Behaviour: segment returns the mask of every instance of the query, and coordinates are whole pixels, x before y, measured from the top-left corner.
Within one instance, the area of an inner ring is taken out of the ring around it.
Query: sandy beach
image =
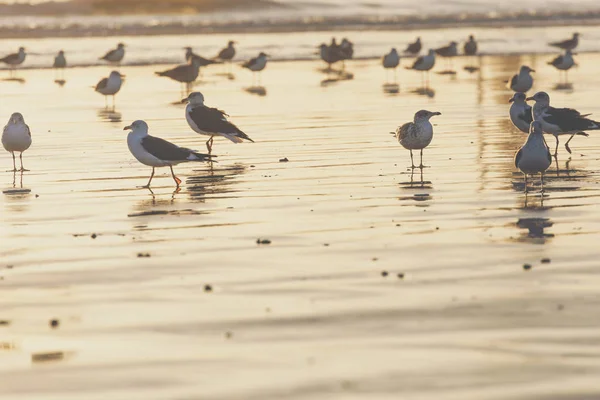
[[[462,57],[455,59],[456,76],[432,74],[430,92],[419,94],[420,75],[408,70],[399,71],[399,87],[389,86],[379,60],[357,60],[346,63],[353,80],[330,81],[317,60],[270,62],[262,77],[264,96],[251,92],[252,74],[236,67],[234,80],[223,78],[221,65],[206,69],[196,88],[204,93],[208,105],[222,108],[256,143],[234,144],[218,138],[213,147],[219,163],[178,165],[175,170],[184,183],[176,193],[167,169],[156,170],[153,192],[141,188],[151,173],[129,154],[123,127],[140,118],[148,121],[150,133],[203,152],[205,139],[187,128],[178,84],[153,74],[169,65],[121,67],[127,78],[113,111],[104,110],[104,99],[89,87],[110,70],[105,66],[67,69],[65,86],[56,85],[52,70],[31,69],[18,72],[24,82],[0,81],[0,116],[3,124],[14,110],[22,112],[31,129],[34,143],[23,157],[29,172],[12,174],[10,154],[0,153],[0,385],[0,398],[9,400],[140,399],[300,399],[577,400],[600,398],[597,376],[600,372],[598,265],[600,134],[572,140],[570,156],[561,144],[558,160],[548,173],[545,196],[523,194],[523,176],[514,168],[513,155],[526,138],[507,120],[510,93],[503,84],[523,63],[536,69],[534,89],[549,91],[553,104],[600,116],[598,52],[577,55],[578,67],[570,72],[571,86],[561,85],[548,55]],[[436,110],[434,143],[424,151],[425,170],[411,173],[409,155],[389,133],[420,109]],[[474,62],[481,71],[470,74],[462,68]]]

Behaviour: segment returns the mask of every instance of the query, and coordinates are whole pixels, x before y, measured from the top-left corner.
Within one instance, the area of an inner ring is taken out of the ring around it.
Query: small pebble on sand
[[[262,239],[260,238],[256,240],[256,243],[260,245],[266,245],[271,244],[271,240],[267,239]]]
[[[523,264],[523,269],[525,270],[529,270],[533,267],[529,264]]]
[[[211,285],[207,284],[204,287],[204,291],[207,292],[212,292],[213,289]]]
[[[382,277],[386,277],[390,274],[386,271],[382,271],[381,274]]]
[[[49,322],[50,327],[52,328],[56,328],[58,327],[60,323],[58,319],[51,319]]]
[[[279,159],[279,162],[288,162],[289,160],[286,156],[285,158]]]
[[[542,258],[541,261],[542,264],[547,264],[551,262],[551,259],[549,258]]]

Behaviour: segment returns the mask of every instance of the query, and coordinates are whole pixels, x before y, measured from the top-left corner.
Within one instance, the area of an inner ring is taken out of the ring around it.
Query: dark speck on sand
[[[525,270],[529,270],[533,267],[529,264],[523,264],[523,269]]]

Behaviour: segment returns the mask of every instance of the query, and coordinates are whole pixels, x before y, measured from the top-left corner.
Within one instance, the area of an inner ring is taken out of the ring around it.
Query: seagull
[[[342,60],[340,52],[335,48],[328,46],[324,43],[319,46],[320,52],[320,58],[328,64],[328,69],[331,70],[333,64]]]
[[[210,136],[206,144],[209,155],[212,151],[212,145],[214,136],[222,136],[235,143],[240,143],[244,140],[255,142],[232,123],[227,120],[227,114],[219,109],[208,107],[204,105],[204,97],[202,93],[198,92],[194,92],[181,102],[187,102],[185,113],[186,119],[190,127],[197,133]]]
[[[254,75],[258,72],[259,73],[266,67],[268,55],[261,51],[258,56],[242,64],[242,67],[248,69],[253,72],[253,83],[255,79]],[[260,85],[260,73],[258,81]]]
[[[539,120],[531,122],[529,134],[525,143],[518,151],[515,156],[515,166],[525,175],[525,193],[528,193],[527,182],[527,174],[541,174],[541,190],[543,194],[544,177],[544,173],[550,166],[552,162],[552,156],[543,136],[542,124]]]
[[[439,55],[448,59],[447,64],[448,69],[451,70],[452,68],[452,58],[456,56],[457,56],[458,52],[457,47],[458,43],[454,41],[452,41],[446,46],[435,49],[435,53]]]
[[[184,49],[186,50],[185,57],[186,61],[189,63],[192,58],[196,61],[199,67],[203,67],[214,64],[219,64],[220,62],[218,61],[207,59],[193,52],[193,49],[190,47],[185,47]]]
[[[3,62],[10,66],[10,74],[12,75],[17,66],[21,64],[25,61],[26,55],[27,55],[24,47],[20,47],[17,53],[10,54],[0,59],[0,62]]]
[[[102,57],[99,59],[103,60],[120,65],[121,62],[124,57],[125,53],[125,45],[122,43],[118,43],[117,48],[109,51]]]
[[[465,43],[463,48],[465,55],[471,55],[471,56],[476,54],[478,46],[476,40],[475,40],[473,35],[469,35],[469,40]]]
[[[509,99],[509,103],[512,103],[509,112],[509,114],[512,124],[520,130],[525,133],[529,133],[530,129],[531,122],[533,121],[532,112],[532,107],[526,103],[526,95],[521,92],[517,92]]]
[[[410,68],[406,67],[406,69],[410,69],[425,72],[427,73],[427,85],[429,82],[429,70],[431,70],[435,64],[435,52],[433,49],[429,49],[428,55],[418,57]]]
[[[63,50],[60,50],[54,60],[53,67],[55,70],[55,76],[59,75],[58,74],[57,72],[58,70],[62,71],[62,75],[64,78],[64,69],[66,68],[67,64],[65,56]]]
[[[418,54],[421,50],[422,48],[421,39],[419,36],[414,43],[410,43],[404,51],[405,53],[409,53],[413,55],[414,55]]]
[[[439,112],[433,112],[425,110],[419,110],[414,116],[414,122],[408,122],[399,127],[394,134],[399,143],[406,149],[410,150],[411,162],[411,168],[416,168],[413,161],[413,155],[412,150],[420,150],[420,154],[421,162],[418,168],[423,168],[423,149],[431,143],[433,136],[433,127],[429,120],[431,117],[442,114]]]
[[[524,93],[531,89],[533,82],[533,78],[530,73],[536,71],[527,66],[524,65],[520,67],[519,73],[514,75],[511,80],[508,87],[516,92],[520,92]]]
[[[131,130],[128,135],[127,142],[129,149],[132,154],[140,163],[152,167],[152,174],[147,184],[143,188],[150,188],[150,184],[154,175],[155,168],[168,166],[170,170],[177,187],[181,184],[181,180],[175,176],[172,166],[183,162],[196,161],[212,161],[210,155],[198,153],[192,150],[180,147],[161,138],[150,136],[148,133],[148,126],[146,122],[142,120],[138,120],[133,122],[130,126],[126,126],[123,130]]]
[[[30,147],[32,143],[31,133],[29,127],[25,123],[22,114],[18,113],[13,113],[10,118],[6,126],[4,127],[1,140],[4,148],[12,154],[13,162],[13,168],[12,172],[18,171],[16,167],[15,156],[14,152],[20,152],[20,157],[21,167],[20,171],[29,171],[23,167],[22,153]]]
[[[560,48],[564,50],[573,50],[578,46],[580,33],[574,33],[572,38],[562,41],[549,43],[550,46],[556,47]]]
[[[235,41],[229,41],[227,47],[223,48],[219,53],[216,58],[223,61],[231,61],[234,57],[236,53],[236,51],[234,47]]]
[[[387,75],[387,70],[392,69],[394,70],[394,81],[396,81],[396,70],[398,66],[400,61],[400,57],[396,49],[392,48],[390,52],[382,57],[382,64],[384,68],[385,70],[386,68],[386,77]]]
[[[113,108],[115,104],[115,94],[119,92],[121,88],[124,76],[117,71],[112,71],[108,78],[104,78],[98,82],[95,88],[95,91],[105,96],[105,102],[106,100],[106,96],[113,96]]]
[[[555,108],[550,105],[550,100],[549,95],[545,92],[538,92],[533,96],[526,99],[535,101],[532,111],[533,121],[540,121],[542,128],[545,133],[553,134],[556,139],[556,146],[554,156],[556,157],[558,150],[559,140],[558,135],[570,134],[571,136],[566,143],[565,147],[570,154],[572,152],[568,145],[571,139],[576,135],[589,136],[583,131],[590,130],[596,130],[600,129],[600,122],[585,118],[591,114],[583,115],[576,110],[567,108]]]
[[[199,65],[200,60],[195,57],[190,57],[188,63],[180,65],[171,69],[160,72],[155,72],[155,74],[159,76],[166,77],[186,85],[187,91],[189,93],[192,83],[195,82],[198,77],[200,68]]]
[[[347,39],[348,38],[343,38],[340,44],[339,49],[340,55],[343,61],[354,58],[353,57],[354,51],[354,44]]]
[[[558,69],[560,75],[560,71],[565,71],[565,79],[568,79],[568,70],[574,66],[575,62],[572,56],[573,54],[571,50],[566,50],[564,55],[560,55],[553,59],[552,61],[548,62],[548,65],[551,65]]]

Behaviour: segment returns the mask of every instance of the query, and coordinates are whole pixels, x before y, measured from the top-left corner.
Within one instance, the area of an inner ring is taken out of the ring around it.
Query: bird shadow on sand
[[[436,74],[441,75],[448,75],[455,76],[457,75],[457,71],[447,69],[449,70],[444,70],[436,72]]]
[[[574,92],[574,87],[572,83],[566,83],[562,82],[564,83],[557,83],[553,86],[553,90],[559,91]]]
[[[232,73],[217,73],[213,76],[223,77],[229,80],[235,80],[236,78],[234,74]]]
[[[546,233],[544,229],[553,227],[553,222],[548,218],[519,218],[515,224],[522,234],[513,239],[519,242],[522,242],[540,244],[544,244],[547,240],[552,239],[555,235],[551,233]],[[544,202],[542,200],[539,202],[534,202],[533,205],[525,208],[531,210],[544,210],[543,205],[539,204]]]
[[[382,85],[382,87],[383,93],[388,94],[397,94],[400,92],[400,88],[399,84],[393,83],[386,83]]]
[[[321,86],[326,86],[340,82],[354,79],[354,75],[352,73],[344,71],[335,71],[335,73],[331,73],[324,79],[320,82]]]
[[[240,197],[234,187],[238,176],[244,174],[247,170],[248,166],[240,163],[224,166],[216,166],[211,163],[207,167],[200,170],[194,170],[194,175],[189,176],[186,180],[187,191],[191,200],[197,202],[204,202],[209,198],[236,198]]]
[[[267,95],[267,91],[266,87],[262,86],[253,86],[249,87],[243,88],[244,91],[250,94],[255,95],[262,97]]]
[[[463,69],[471,74],[480,70],[480,68],[476,66],[465,66]]]
[[[55,82],[58,86],[63,87],[67,82],[67,81],[63,79],[57,79],[53,81]]]
[[[98,110],[97,114],[99,119],[102,121],[107,122],[114,123],[118,123],[122,122],[122,114],[114,109],[115,108],[105,108]]]

